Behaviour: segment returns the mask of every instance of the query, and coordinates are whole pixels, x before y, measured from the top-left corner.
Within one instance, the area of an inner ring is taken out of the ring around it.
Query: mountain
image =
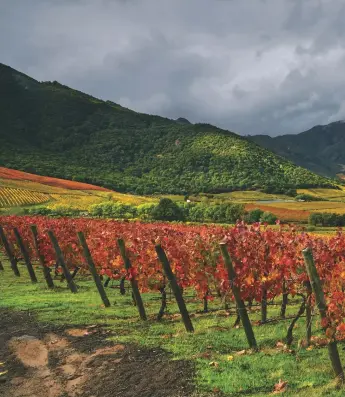
[[[332,182],[292,163],[259,146],[255,143],[236,134],[207,124],[193,124],[135,112],[109,101],[100,100],[56,82],[39,82],[7,66],[0,64],[0,165],[29,172],[90,183],[119,191],[139,194],[166,193],[184,194],[202,192],[223,192],[248,189],[263,189],[276,192],[298,187],[330,186]]]
[[[185,118],[179,117],[181,118],[176,119],[176,122],[182,124],[192,124],[189,122],[190,121]]]
[[[299,165],[319,174],[331,177],[335,177],[336,175],[345,171],[345,121],[339,121],[326,125],[320,126],[316,126],[309,130],[296,135],[284,135],[272,138],[266,135],[258,135],[249,137],[251,140],[284,157]]]

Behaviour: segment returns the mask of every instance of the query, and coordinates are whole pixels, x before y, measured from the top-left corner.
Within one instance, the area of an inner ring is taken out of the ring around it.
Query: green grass
[[[196,364],[196,382],[199,392],[220,390],[227,396],[266,396],[272,392],[275,384],[281,379],[288,382],[288,388],[284,396],[343,396],[344,392],[335,389],[331,367],[326,348],[315,348],[310,351],[298,347],[298,341],[304,337],[305,321],[301,317],[294,332],[295,340],[293,347],[294,354],[284,352],[276,347],[276,342],[284,339],[289,320],[253,327],[261,352],[236,356],[236,352],[248,348],[242,327],[233,329],[234,312],[228,317],[223,309],[206,314],[195,314],[197,310],[202,310],[202,303],[189,292],[186,299],[195,329],[195,334],[187,334],[179,317],[177,307],[171,300],[168,305],[169,313],[160,323],[154,319],[159,308],[159,294],[142,294],[149,317],[148,323],[139,322],[136,309],[131,302],[130,294],[121,297],[118,289],[107,288],[107,292],[112,306],[106,310],[101,304],[100,298],[92,281],[81,277],[77,278],[79,289],[78,294],[71,294],[62,283],[56,281],[57,288],[53,291],[48,290],[42,281],[43,277],[39,269],[36,270],[40,281],[37,285],[30,284],[25,267],[20,266],[22,276],[16,279],[11,271],[8,263],[2,259],[6,271],[0,273],[0,306],[17,311],[27,311],[36,315],[38,321],[74,327],[85,325],[101,324],[112,331],[112,341],[119,343],[133,343],[150,348],[161,347],[172,354],[173,359],[193,360]],[[269,317],[278,316],[279,306],[269,306]],[[216,299],[210,303],[210,308],[221,308],[220,300]],[[288,315],[297,312],[298,306],[290,304],[288,308]],[[259,320],[261,314],[257,311],[253,311],[250,318],[254,321]],[[320,335],[316,318],[312,335]],[[345,362],[345,354],[341,343],[338,347],[342,358]],[[210,362],[217,362],[218,366],[210,366]],[[233,360],[229,361],[228,356],[233,356]]]

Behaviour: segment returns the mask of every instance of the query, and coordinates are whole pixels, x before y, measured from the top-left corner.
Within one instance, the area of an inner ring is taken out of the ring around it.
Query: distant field
[[[291,200],[292,198],[288,196],[284,195],[274,194],[270,194],[258,191],[234,191],[236,192],[227,193],[223,193],[215,195],[215,197],[229,199],[239,201],[249,201],[270,200]]]
[[[281,208],[286,208],[292,210],[297,210],[317,212],[328,212],[343,213],[345,210],[345,202],[329,201],[313,201],[311,202],[290,202],[286,203],[280,202],[270,203],[270,207]]]
[[[92,205],[108,201],[119,202],[127,204],[136,205],[147,203],[158,202],[160,196],[148,197],[118,193],[100,187],[82,183],[60,179],[40,176],[0,167],[0,208],[4,211],[27,206],[40,205],[53,209],[60,207],[66,207],[83,211],[89,210]],[[257,208],[271,212],[284,222],[306,222],[311,212],[332,212],[340,214],[345,213],[345,188],[341,190],[333,189],[298,189],[299,194],[307,194],[323,198],[330,201],[297,202],[287,195],[269,194],[257,191],[239,191],[227,193],[191,196],[191,201],[205,202],[205,204],[223,202],[240,203],[245,205],[246,210],[251,210]],[[185,196],[177,195],[165,195],[173,200],[182,202]]]
[[[51,194],[51,198],[55,201],[48,203],[47,207],[53,208],[58,205],[68,206],[75,209],[83,210],[87,210],[91,205],[96,204],[102,203],[109,200],[109,201],[120,202],[125,204],[138,205],[158,201],[148,197],[137,196],[124,194],[113,192],[99,192],[95,193],[90,191],[88,192],[83,191],[78,194],[79,192],[67,194]]]
[[[21,207],[44,204],[46,207],[51,208],[62,206],[80,210],[88,210],[91,205],[101,203],[105,201],[113,201],[136,205],[157,201],[158,199],[147,197],[118,193],[100,187],[82,183],[47,177],[40,176],[0,167],[0,208],[5,208]]]
[[[300,221],[307,222],[310,212],[306,210],[302,210],[286,208],[288,203],[279,203],[283,205],[280,207],[274,206],[275,203],[269,204],[271,205],[252,203],[245,204],[245,208],[248,212],[254,209],[262,209],[260,210],[271,212],[277,216],[280,220],[290,222],[302,222]]]
[[[0,167],[0,178],[5,179],[36,182],[46,185],[62,188],[76,190],[88,190],[109,191],[108,189],[85,183],[55,178],[36,175],[16,170]]]
[[[48,185],[42,184],[44,183],[35,182],[27,180],[15,180],[0,178],[0,186],[13,187],[11,188],[23,189],[42,193],[51,194],[53,193],[58,194],[71,194],[71,189],[70,189]],[[84,191],[74,191],[78,193]],[[92,191],[95,193],[97,191]]]
[[[50,196],[44,193],[36,192],[28,190],[9,187],[4,187],[0,186],[0,208],[13,207],[28,205],[36,204],[40,204],[46,202],[50,200]]]
[[[345,190],[329,189],[316,188],[314,189],[298,189],[297,192],[299,194],[307,194],[318,197],[326,199],[337,199],[341,198],[345,199]]]

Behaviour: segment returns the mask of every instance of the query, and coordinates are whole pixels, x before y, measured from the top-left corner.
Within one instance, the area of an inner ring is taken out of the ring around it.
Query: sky
[[[345,0],[0,0],[0,61],[41,81],[54,80],[105,100],[109,100],[138,111],[173,118],[184,117],[193,122],[206,122],[244,135],[263,134],[276,135],[301,132],[317,125],[345,119]]]

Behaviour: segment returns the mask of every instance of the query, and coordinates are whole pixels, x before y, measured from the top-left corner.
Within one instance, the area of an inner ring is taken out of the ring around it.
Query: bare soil
[[[110,336],[108,329],[98,326],[67,328],[38,323],[32,314],[25,312],[12,312],[0,309],[0,397],[115,397],[182,397],[195,396],[193,383],[194,367],[189,361],[172,361],[167,353],[160,349],[149,350],[130,345],[115,344],[106,339]]]

